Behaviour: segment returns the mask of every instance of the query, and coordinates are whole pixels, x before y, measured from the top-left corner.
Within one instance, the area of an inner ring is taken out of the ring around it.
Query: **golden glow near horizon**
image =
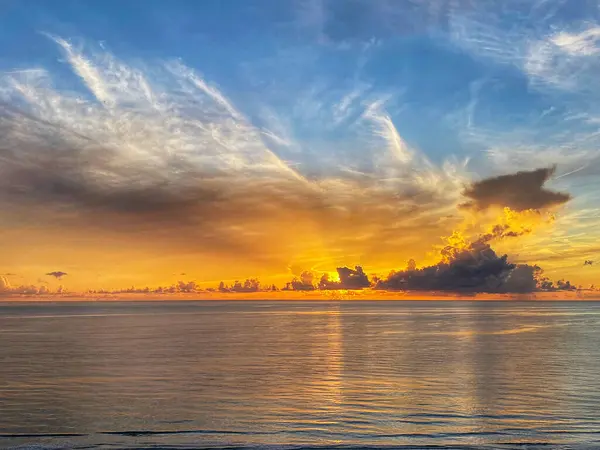
[[[507,231],[526,231],[522,236],[494,239],[492,243],[499,253],[507,253],[517,260],[535,263],[537,258],[553,254],[551,248],[542,246],[545,240],[551,240],[561,220],[555,221],[553,213],[515,212],[505,208],[501,214],[477,224],[472,215],[459,224],[453,233],[445,237],[440,229],[439,237],[431,237],[430,231],[420,234],[418,229],[410,230],[412,242],[403,241],[406,246],[390,243],[380,252],[368,242],[352,240],[352,229],[332,243],[336,248],[329,248],[320,230],[316,229],[313,234],[302,233],[302,246],[290,249],[281,244],[280,253],[271,254],[272,258],[256,259],[214,251],[196,251],[188,253],[173,248],[169,253],[164,242],[148,238],[81,228],[64,230],[60,228],[30,226],[26,229],[14,227],[2,230],[5,237],[2,271],[16,274],[8,277],[12,285],[30,284],[39,285],[41,281],[52,289],[62,285],[73,291],[84,291],[88,289],[115,289],[168,286],[180,280],[195,280],[202,287],[216,287],[221,279],[231,285],[234,280],[257,276],[263,284],[277,284],[280,288],[303,270],[311,270],[314,266],[315,282],[326,272],[331,281],[339,281],[337,273],[331,270],[337,266],[362,264],[366,273],[384,276],[392,270],[405,268],[409,259],[415,259],[419,268],[445,259],[440,253],[443,246],[450,245],[458,249],[465,248],[478,236],[490,232],[495,225],[508,225]],[[542,263],[546,273],[572,279],[572,283],[588,285],[595,283],[593,270],[585,272],[580,269],[581,257],[572,258],[576,269],[560,271],[561,265],[570,260],[550,259]],[[281,222],[279,228],[289,231],[271,237],[282,244],[287,239],[295,240],[293,229],[298,224]],[[61,281],[49,278],[43,274],[58,268],[68,273]],[[265,249],[264,242],[259,242],[251,251],[260,252]],[[527,258],[527,251],[533,256]]]
[[[220,280],[233,284],[233,280],[257,276],[263,284],[276,284],[280,287],[304,270],[311,270],[314,266],[315,282],[326,272],[331,281],[338,281],[338,274],[331,270],[337,266],[362,264],[366,273],[384,276],[392,270],[405,268],[409,259],[415,259],[418,267],[436,263],[445,258],[439,253],[444,246],[451,245],[456,248],[466,248],[476,236],[490,232],[495,225],[509,225],[508,231],[529,230],[521,236],[496,239],[492,243],[499,253],[507,253],[516,260],[535,263],[537,258],[554,254],[550,246],[543,247],[544,240],[551,240],[560,224],[551,213],[540,214],[527,211],[519,213],[506,209],[499,215],[476,224],[472,216],[460,223],[452,234],[444,236],[439,226],[439,237],[432,237],[430,231],[420,234],[418,228],[410,230],[411,240],[402,239],[396,245],[390,243],[380,250],[368,241],[353,241],[351,229],[328,245],[320,230],[302,234],[302,245],[285,247],[286,239],[295,240],[295,223],[282,221],[279,226],[283,232],[277,235],[271,234],[272,242],[280,242],[280,253],[272,252],[269,258],[248,258],[245,254],[240,257],[216,250],[187,252],[167,248],[168,242],[137,236],[81,228],[65,230],[58,228],[28,226],[27,230],[15,227],[2,230],[5,237],[2,270],[16,275],[9,277],[12,285],[30,284],[39,285],[41,280],[52,289],[62,285],[73,291],[84,291],[88,289],[115,289],[167,286],[182,280],[194,280],[203,287],[217,287]],[[550,259],[542,263],[546,273],[572,279],[573,283],[587,285],[595,283],[594,270],[583,272],[580,268],[581,258],[575,255],[573,262],[575,269],[560,271],[560,266],[572,260]],[[58,268],[68,273],[61,281],[48,278],[43,274]],[[267,248],[264,241],[257,243],[256,248],[247,250],[258,253]]]

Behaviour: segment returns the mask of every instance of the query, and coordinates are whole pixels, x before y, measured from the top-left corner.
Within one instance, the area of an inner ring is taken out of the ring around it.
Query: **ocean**
[[[399,302],[173,301],[169,302],[0,303],[0,448],[268,448],[543,449],[600,449],[600,302]]]

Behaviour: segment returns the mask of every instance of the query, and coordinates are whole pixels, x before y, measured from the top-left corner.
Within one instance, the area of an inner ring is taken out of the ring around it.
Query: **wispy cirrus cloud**
[[[598,42],[600,39],[600,27],[596,26],[592,26],[587,29],[579,33],[571,33],[564,31],[562,31],[551,37],[550,41],[558,47],[558,48],[572,56],[591,56],[599,53]]]
[[[486,76],[473,84],[472,97],[470,104],[449,114],[451,121],[458,126],[461,138],[486,152],[481,164],[507,171],[519,168],[533,169],[545,164],[559,164],[557,178],[566,175],[577,177],[596,171],[598,138],[597,118],[600,114],[598,107],[598,83],[596,75],[600,62],[600,31],[597,12],[591,5],[583,4],[576,10],[569,10],[570,20],[565,20],[566,3],[559,1],[547,1],[528,4],[509,1],[500,8],[489,2],[482,2],[469,10],[453,10],[449,17],[449,33],[452,44],[486,66]],[[527,96],[531,100],[523,108],[514,119],[499,108],[498,94],[504,91],[515,98]]]
[[[598,68],[600,63],[598,56],[600,52],[600,25],[588,25],[580,32],[571,32],[563,30],[531,40],[528,46],[523,65],[523,69],[530,79],[534,87],[539,89],[552,88],[570,92],[588,91],[595,92],[595,88],[598,84],[593,74]]]

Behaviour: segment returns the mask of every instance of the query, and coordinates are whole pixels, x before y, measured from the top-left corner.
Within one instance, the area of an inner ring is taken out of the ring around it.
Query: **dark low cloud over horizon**
[[[559,281],[556,285],[543,275],[543,269],[537,265],[509,263],[507,255],[498,256],[489,244],[480,239],[464,249],[450,249],[446,253],[452,255],[448,261],[418,269],[411,265],[405,270],[394,271],[386,278],[378,282],[376,287],[381,289],[415,291],[436,291],[466,293],[531,293],[542,290],[569,290],[574,287],[568,282]]]
[[[315,274],[309,271],[302,272],[301,277],[294,278],[288,285],[289,290],[311,290],[360,289],[371,287],[381,290],[400,291],[447,292],[470,294],[477,293],[514,294],[541,291],[572,290],[574,286],[568,281],[560,280],[555,283],[543,275],[543,269],[536,265],[510,263],[507,254],[500,256],[490,247],[491,236],[502,238],[502,228],[497,228],[494,233],[482,235],[463,249],[449,245],[441,251],[442,260],[434,265],[418,268],[414,259],[410,259],[405,270],[392,271],[387,277],[369,279],[360,266],[351,269],[347,267],[337,267],[339,281],[332,281],[327,273],[323,275],[318,284],[314,284]]]

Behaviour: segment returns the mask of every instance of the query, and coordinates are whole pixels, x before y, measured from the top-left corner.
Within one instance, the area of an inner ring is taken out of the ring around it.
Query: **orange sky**
[[[312,270],[318,276],[326,272],[334,272],[337,266],[362,264],[367,274],[387,275],[391,269],[404,269],[409,259],[414,258],[419,266],[436,263],[439,259],[439,248],[452,229],[448,223],[454,223],[454,229],[475,237],[487,228],[484,223],[496,223],[499,216],[489,214],[478,223],[472,222],[478,218],[464,216],[460,221],[442,220],[432,226],[428,223],[422,231],[419,223],[409,222],[398,239],[378,240],[377,219],[372,213],[368,220],[350,222],[352,227],[332,226],[307,217],[286,217],[265,218],[265,232],[242,239],[240,248],[203,248],[180,242],[186,238],[193,240],[194,232],[187,236],[178,234],[179,229],[164,233],[123,231],[67,224],[60,226],[29,224],[26,228],[18,224],[3,228],[4,246],[0,261],[1,272],[16,274],[8,277],[12,285],[48,283],[50,289],[63,285],[73,291],[171,285],[179,280],[198,282],[203,287],[216,286],[221,279],[228,282],[256,276],[265,284],[275,283],[281,286],[303,270]],[[540,221],[532,233],[519,237],[502,239],[491,243],[499,254],[508,253],[512,261],[539,263],[552,278],[567,278],[576,284],[593,284],[597,272],[595,267],[583,267],[581,255],[561,245],[561,211],[554,222]],[[43,275],[55,269],[69,273],[60,281]],[[561,252],[566,252],[566,257],[552,258]],[[371,235],[360,240],[360,232]]]

